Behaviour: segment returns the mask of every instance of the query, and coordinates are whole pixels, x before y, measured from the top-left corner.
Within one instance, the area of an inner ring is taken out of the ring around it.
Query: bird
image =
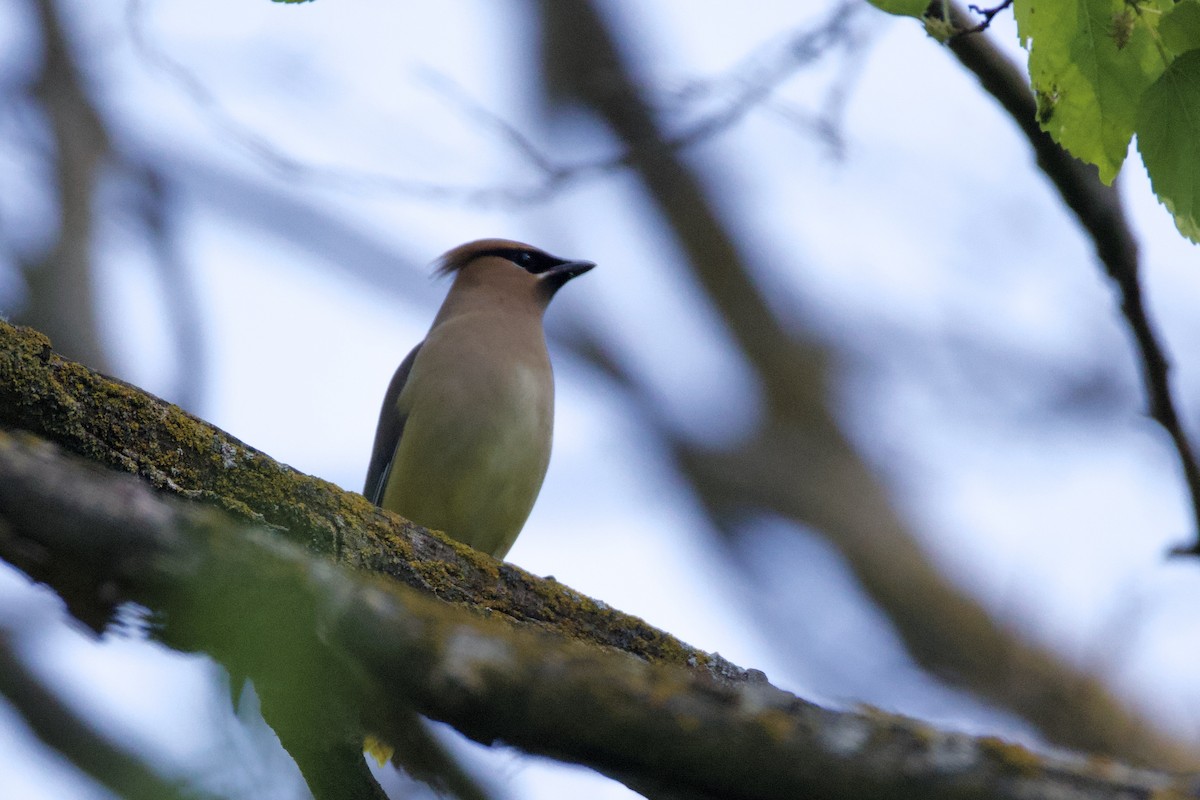
[[[449,250],[435,262],[437,275],[453,275],[453,282],[424,340],[416,345],[396,370],[383,400],[363,493],[370,502],[500,559],[507,554],[527,520],[542,485],[550,457],[553,424],[554,382],[542,322],[549,301],[566,283],[594,268],[594,262],[561,258],[522,242],[492,238],[469,242]]]

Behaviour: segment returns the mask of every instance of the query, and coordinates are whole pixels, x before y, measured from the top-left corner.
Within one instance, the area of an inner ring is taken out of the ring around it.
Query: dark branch
[[[36,0],[43,45],[43,61],[35,86],[36,98],[51,124],[53,141],[45,156],[53,161],[58,205],[57,240],[41,257],[22,259],[30,289],[28,306],[20,312],[19,320],[52,334],[65,352],[99,370],[110,371],[96,310],[93,241],[98,216],[112,218],[116,211],[127,211],[143,227],[152,265],[160,270],[174,349],[172,363],[187,366],[177,369],[175,395],[187,407],[197,403],[203,386],[203,330],[194,293],[190,291],[173,231],[170,186],[161,171],[140,165],[115,136],[95,100],[84,68],[60,16],[61,0]],[[97,200],[97,191],[105,167],[122,180],[124,192],[116,203]]]
[[[984,89],[994,96],[1025,134],[1036,155],[1039,168],[1046,174],[1093,242],[1098,257],[1107,275],[1116,284],[1121,300],[1120,307],[1136,344],[1150,416],[1167,432],[1176,451],[1190,497],[1195,541],[1174,549],[1177,554],[1200,555],[1200,467],[1172,399],[1169,361],[1156,335],[1141,296],[1138,246],[1123,210],[1117,186],[1104,186],[1095,167],[1081,162],[1059,147],[1037,123],[1036,105],[1026,74],[1013,64],[984,36],[951,39],[949,47],[962,63],[978,77]],[[951,23],[956,28],[969,24],[969,19],[958,7],[950,5]]]
[[[927,796],[955,800],[981,797],[1008,798],[1184,796],[1189,779],[1078,758],[1041,756],[998,740],[948,733],[882,712],[832,712],[759,681],[724,686],[683,668],[659,665],[489,619],[390,582],[337,568],[285,542],[273,531],[238,523],[214,511],[156,494],[141,480],[73,460],[40,440],[0,432],[0,555],[37,576],[70,581],[73,593],[91,584],[99,602],[134,601],[156,612],[156,637],[179,650],[208,652],[288,700],[290,691],[334,700],[333,726],[361,725],[402,740],[412,710],[445,721],[484,744],[501,739],[524,750],[593,766],[661,796],[758,800]],[[333,671],[314,675],[308,664],[328,664]]]
[[[45,152],[47,172],[53,173],[54,202],[57,206],[53,226],[57,232],[51,246],[35,256],[20,258],[29,290],[27,304],[20,314],[20,321],[53,333],[66,353],[98,370],[109,370],[108,357],[99,334],[101,327],[96,307],[93,246],[96,198],[103,167],[112,160],[113,148],[106,123],[89,96],[85,79],[54,0],[34,0],[32,4],[38,19],[42,57],[33,87],[34,98],[49,124],[51,143]]]
[[[636,68],[625,56],[607,16],[595,0],[543,0],[544,68],[552,94],[573,100],[593,111],[630,150],[642,154],[633,167],[688,265],[765,394],[763,417],[754,431],[721,448],[700,444],[682,433],[673,420],[659,419],[651,393],[637,377],[624,380],[655,433],[661,436],[724,542],[735,542],[747,517],[767,514],[820,533],[839,549],[867,594],[885,611],[917,663],[927,671],[1025,717],[1058,746],[1161,763],[1192,764],[1195,757],[1116,697],[1103,681],[1068,662],[1046,645],[1029,641],[988,611],[930,560],[921,540],[844,427],[836,393],[828,388],[837,376],[827,349],[785,322],[778,310],[786,300],[768,297],[754,275],[748,249],[717,211],[719,204],[701,173],[672,150],[647,148],[642,144],[665,135],[634,77]],[[607,370],[620,369],[624,360],[613,350],[600,357]]]
[[[7,700],[41,741],[68,759],[72,764],[118,796],[132,800],[200,800],[210,796],[163,779],[133,755],[117,747],[80,717],[28,670],[22,660],[14,653],[8,636],[0,630],[0,696]]]
[[[992,8],[982,8],[974,4],[967,5],[970,11],[983,16],[983,20],[977,24],[969,28],[956,30],[955,34],[951,37],[951,41],[959,37],[980,33],[988,29],[995,16],[1012,5],[1013,0],[1004,0],[1000,4]]]

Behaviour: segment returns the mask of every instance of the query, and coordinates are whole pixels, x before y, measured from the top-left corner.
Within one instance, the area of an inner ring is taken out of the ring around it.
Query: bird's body
[[[548,465],[552,438],[554,393],[553,378],[542,326],[542,315],[553,293],[571,278],[591,268],[591,263],[559,259],[527,245],[505,240],[483,240],[458,247],[442,257],[442,271],[455,273],[455,281],[426,338],[408,356],[397,371],[385,397],[364,493],[372,502],[499,558],[508,552],[533,507]]]

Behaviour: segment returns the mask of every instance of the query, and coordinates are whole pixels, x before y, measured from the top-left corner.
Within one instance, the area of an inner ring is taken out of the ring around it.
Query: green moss
[[[1009,769],[1019,774],[1031,776],[1039,774],[1044,768],[1042,759],[1036,754],[1024,747],[998,738],[989,736],[980,738],[979,744],[982,751]]]
[[[795,734],[796,722],[794,717],[778,709],[769,709],[757,714],[757,721],[764,732],[771,740],[777,743],[788,741]]]
[[[740,670],[718,658],[690,647],[630,615],[624,614],[556,582],[541,579],[377,509],[360,495],[344,492],[322,480],[298,473],[165,401],[56,356],[44,335],[0,321],[0,425],[26,430],[96,462],[140,475],[158,488],[219,507],[239,517],[267,524],[292,541],[354,567],[381,573],[455,603],[484,608],[522,624],[539,626],[580,641],[618,648],[652,662],[684,665],[703,670],[718,681],[739,680]]]

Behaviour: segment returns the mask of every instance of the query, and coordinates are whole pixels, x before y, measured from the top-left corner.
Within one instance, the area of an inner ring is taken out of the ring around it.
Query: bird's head
[[[510,286],[516,288],[532,286],[545,303],[568,281],[590,270],[595,266],[594,262],[561,258],[527,244],[510,240],[493,238],[478,240],[461,245],[445,253],[437,262],[436,274],[454,274],[457,280],[499,287]]]

